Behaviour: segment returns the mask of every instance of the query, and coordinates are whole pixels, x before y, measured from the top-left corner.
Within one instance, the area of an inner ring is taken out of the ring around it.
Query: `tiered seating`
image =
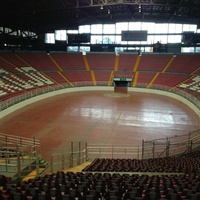
[[[115,56],[114,52],[113,54],[104,53],[96,54],[94,53],[90,53],[86,55],[87,59],[90,69],[91,70],[114,70],[115,60]]]
[[[137,59],[137,56],[139,55],[135,54],[120,54],[119,57],[119,63],[118,70],[126,70],[133,71],[135,63]]]
[[[63,84],[67,83],[66,82],[66,80],[60,73],[53,71],[50,72],[46,71],[45,74],[54,80],[55,80],[55,82]]]
[[[191,76],[191,77],[179,85],[178,88],[179,88],[190,94],[195,97],[199,100],[200,100],[200,76]]]
[[[105,82],[107,86],[108,84],[110,79],[111,73],[111,71],[99,71],[101,70],[97,71],[97,70],[94,72],[97,83],[99,86],[102,82],[103,85],[106,85],[104,84]]]
[[[30,84],[28,84],[24,81],[13,75],[11,75],[6,71],[5,70],[0,68],[0,78],[1,76],[0,83],[0,98],[3,100],[5,100],[11,97],[21,93],[23,92],[23,87],[30,87]]]
[[[166,72],[170,72],[185,73],[191,73],[195,70],[200,66],[200,58],[199,54],[177,54],[174,60],[168,68]]]
[[[40,72],[36,70],[32,67],[20,67],[22,68],[17,68],[18,71],[22,73],[17,74],[18,76],[24,80],[25,80],[33,85],[40,87],[48,85],[50,85],[54,84],[49,78],[45,76]]]
[[[161,72],[167,64],[171,58],[173,56],[170,54],[142,54],[138,67],[138,71],[152,71]]]
[[[195,76],[193,77],[193,76],[191,77],[187,80],[182,83],[182,85],[181,83],[179,87],[182,88],[187,89],[191,89],[189,90],[200,92],[200,76]]]
[[[0,52],[0,56],[2,57],[10,63],[17,67],[23,67],[27,66],[27,63],[26,63],[21,59],[14,53],[10,52]],[[6,69],[12,72],[16,72],[11,70],[13,69],[11,68],[12,69],[7,68]]]
[[[114,77],[125,78],[133,78],[134,76],[134,75],[133,71],[118,71],[114,72]]]
[[[200,75],[200,65],[199,68],[198,67],[194,74],[199,75]]]
[[[83,55],[80,53],[51,53],[51,55],[58,64],[63,70],[84,70],[86,69],[85,66],[83,58]]]
[[[34,87],[33,85],[18,77],[14,75],[6,75],[8,76],[3,76],[3,79],[7,81],[11,86],[12,84],[24,89],[33,89]]]
[[[0,68],[9,73],[5,76],[1,74],[1,90],[0,95],[1,97],[9,94],[8,98],[15,94],[16,91],[23,89],[24,91],[40,87],[44,87],[58,83],[71,86],[71,83],[78,83],[74,86],[89,85],[109,85],[112,80],[114,71],[114,76],[123,77],[133,77],[133,87],[157,87],[159,86],[176,87],[185,91],[198,98],[200,98],[199,91],[199,82],[188,78],[193,75],[198,79],[199,68],[200,64],[200,59],[198,54],[178,54],[172,62],[172,54],[143,54],[140,56],[133,54],[123,53],[116,56],[114,53],[88,53],[84,56],[80,53],[55,53],[48,54],[45,52],[18,52],[14,53],[10,52],[0,52]],[[9,90],[15,86],[15,92]],[[162,72],[164,68],[167,72]],[[9,85],[13,85],[8,90]],[[171,61],[169,65],[169,66],[167,64]],[[165,69],[166,65],[168,68]]]
[[[144,86],[148,85],[148,84],[152,79],[155,75],[157,73],[151,72],[139,72],[139,73],[136,86],[141,86],[139,85]]]
[[[117,159],[99,158],[93,161],[90,165],[86,167],[83,171],[94,172],[99,172],[97,171],[104,172],[157,172],[164,172],[193,173],[198,172],[198,171],[200,167],[200,151],[189,153],[188,154],[180,156],[169,157],[150,159],[145,160],[131,159]]]
[[[86,84],[90,84],[91,86],[92,82],[92,79],[90,71],[63,71],[63,75],[66,76],[69,81],[74,83],[77,82],[82,82],[82,84],[83,86],[85,81]]]
[[[171,87],[175,86],[179,84],[183,81],[187,79],[190,76],[187,74],[176,74],[160,73],[156,79],[153,83],[153,85],[159,85]]]
[[[18,71],[16,69],[17,67],[11,63],[10,63],[2,57],[1,56],[0,54],[0,66],[5,69],[13,73],[16,73]]]
[[[46,54],[48,53],[40,52],[17,52],[16,54],[21,58],[27,63],[31,66],[35,68],[39,71],[47,71],[58,70],[58,68],[57,67],[49,57],[50,56]]]
[[[64,173],[59,171],[48,175],[27,181],[23,183],[19,183],[16,185],[4,186],[1,192],[1,196],[5,199],[15,199],[12,197],[16,197],[19,199],[45,199],[47,200],[52,199],[58,200],[62,199],[81,200],[89,200],[93,199],[98,200],[102,199],[109,200],[128,200],[132,199],[139,200],[156,200],[160,199],[165,200],[170,200],[174,199],[178,200],[189,199],[200,199],[200,177],[193,174],[187,175],[160,175],[162,176],[155,175],[151,176],[147,175],[127,174],[111,173],[88,173],[76,172],[78,173],[68,172]]]

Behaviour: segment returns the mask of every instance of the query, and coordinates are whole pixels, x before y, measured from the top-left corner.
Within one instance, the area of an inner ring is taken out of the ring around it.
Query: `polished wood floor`
[[[85,91],[81,92],[73,92],[55,96],[35,103],[25,107],[5,117],[0,120],[0,131],[3,133],[27,137],[35,137],[41,140],[42,147],[52,150],[58,147],[64,147],[69,146],[70,142],[87,142],[88,144],[136,145],[141,144],[142,139],[149,140],[177,135],[185,134],[200,128],[200,119],[195,112],[179,101],[161,95],[149,94],[133,92],[129,92],[130,95],[126,97],[112,97],[112,91]]]

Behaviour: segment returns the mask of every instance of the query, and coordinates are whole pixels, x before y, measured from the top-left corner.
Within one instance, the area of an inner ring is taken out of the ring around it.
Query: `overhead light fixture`
[[[141,12],[141,5],[139,5],[139,12]]]
[[[110,14],[110,10],[108,10],[108,14]]]
[[[103,9],[103,5],[101,5],[100,9],[102,10]]]

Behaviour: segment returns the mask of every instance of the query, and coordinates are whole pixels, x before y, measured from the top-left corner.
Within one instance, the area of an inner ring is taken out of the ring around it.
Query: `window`
[[[196,32],[197,28],[197,25],[185,24],[183,24],[183,32],[189,32],[187,31]]]
[[[103,33],[106,34],[115,34],[115,25],[113,24],[104,24],[103,27]]]
[[[164,34],[168,33],[168,24],[164,23],[160,24],[155,24],[154,31],[154,33],[160,33],[158,34],[162,33],[166,33]]]
[[[67,30],[67,33],[72,34],[78,34],[78,30]]]
[[[55,44],[55,34],[53,33],[46,33],[45,36],[45,43],[54,44]]]
[[[141,22],[129,22],[129,25],[128,30],[141,30],[142,24]]]
[[[80,35],[82,33],[90,33],[90,29],[91,29],[90,25],[81,25],[83,26],[79,26],[79,31]]]
[[[182,53],[194,53],[194,47],[182,47],[181,50]]]
[[[155,23],[143,22],[142,25],[142,30],[147,30],[148,33],[154,33],[155,25]]]
[[[168,43],[181,43],[182,39],[182,36],[180,35],[168,35]]]
[[[66,41],[66,37],[67,35],[66,30],[56,30],[55,33],[55,40]]]
[[[91,35],[91,44],[102,44],[102,35]]]
[[[121,23],[116,23],[116,34],[121,34],[121,31],[124,30],[128,30],[128,22],[125,22]]]
[[[91,25],[91,34],[102,34],[102,29],[103,25],[101,24],[93,24],[95,25]]]

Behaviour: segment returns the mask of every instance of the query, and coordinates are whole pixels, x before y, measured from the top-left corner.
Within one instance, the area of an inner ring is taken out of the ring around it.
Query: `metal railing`
[[[86,159],[90,161],[95,159],[96,158],[109,158],[118,159],[122,158],[131,159],[135,158],[136,159],[141,159],[142,157],[142,147],[141,145],[137,146],[133,146],[129,145],[125,146],[109,145],[88,145],[86,149]]]
[[[37,89],[24,92],[24,93],[17,96],[14,96],[4,101],[1,101],[0,104],[0,111],[2,111],[16,104],[34,97],[44,94],[49,93],[68,88],[72,88],[72,86],[68,84],[55,84],[57,85],[43,87],[41,88],[37,88]],[[153,84],[150,89],[160,90],[176,94],[186,99],[196,106],[200,111],[200,101],[194,96],[188,93],[181,89],[168,87],[168,86]],[[73,86],[76,87],[81,87],[94,86],[93,82],[89,81],[84,81],[80,82],[73,82]],[[96,82],[97,86],[111,86],[108,81],[98,81]],[[136,88],[143,88],[147,89],[147,84],[145,83],[139,83]],[[132,87],[134,86],[129,86]]]
[[[22,137],[6,134],[0,133],[0,173],[3,174],[7,174],[7,176],[13,177],[17,179],[26,176],[34,170],[36,170],[36,173],[39,174],[39,161],[42,157],[38,154],[40,146],[40,141],[34,138],[30,138]]]
[[[144,139],[142,143],[143,151],[142,155],[143,154],[142,158],[144,159],[151,158],[165,157],[182,154],[183,153],[188,152],[196,148],[200,145],[200,129],[199,129],[197,130],[196,130],[187,134],[171,137],[157,139],[150,141],[144,141]]]
[[[55,149],[53,152],[49,153],[47,149],[41,149],[37,140],[34,139],[22,138],[10,135],[6,137],[6,134],[1,134],[1,136],[8,138],[3,142],[3,146],[1,142],[0,159],[0,172],[1,174],[5,173],[15,177],[21,179],[28,176],[31,171],[35,171],[35,177],[42,175],[44,173],[53,173],[53,172],[65,170],[83,163],[87,161],[91,162],[97,158],[106,158],[119,159],[123,158],[128,159],[143,159],[165,157],[183,154],[183,153],[191,151],[199,147],[200,143],[200,129],[187,134],[181,135],[168,138],[163,138],[150,141],[142,141],[140,145],[136,146],[126,145],[128,146],[106,145],[99,145],[83,143],[76,143],[72,142],[66,146],[68,148],[63,148]],[[47,164],[43,165],[39,162],[44,159]],[[33,146],[29,144],[31,140],[34,145],[37,141],[37,145]],[[14,142],[9,142],[13,140],[17,142],[15,147]],[[25,145],[25,140],[30,141]],[[19,144],[23,141],[23,145]]]

